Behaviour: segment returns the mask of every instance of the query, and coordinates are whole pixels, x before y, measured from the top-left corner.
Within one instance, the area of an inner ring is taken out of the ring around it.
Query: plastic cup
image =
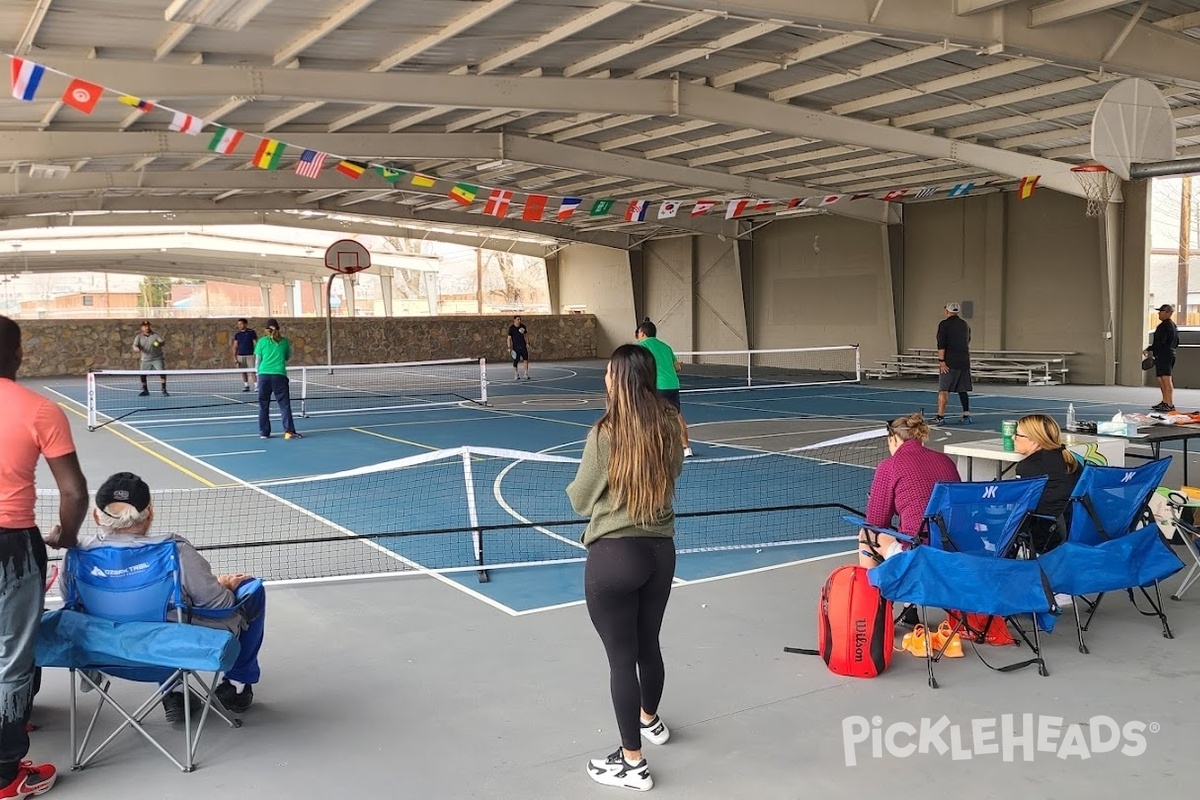
[[[1014,437],[1017,429],[1017,420],[1004,420],[1001,425],[1002,443],[1004,450],[1010,452],[1015,451],[1015,441]]]

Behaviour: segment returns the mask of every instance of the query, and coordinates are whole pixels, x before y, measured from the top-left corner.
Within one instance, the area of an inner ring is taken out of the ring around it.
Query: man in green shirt
[[[273,393],[278,405],[285,439],[298,439],[302,437],[295,429],[290,400],[289,380],[286,369],[291,353],[290,341],[281,336],[279,322],[271,317],[266,324],[267,336],[259,338],[255,346],[256,370],[258,377],[258,394],[260,439],[270,438],[270,404]]]
[[[671,346],[657,337],[656,325],[647,316],[639,325],[635,333],[638,344],[650,351],[654,358],[657,370],[657,391],[660,396],[672,404],[677,410],[681,410],[678,374],[681,370],[681,364],[676,358]],[[680,412],[680,419],[685,458],[693,455],[689,441],[687,425]]]

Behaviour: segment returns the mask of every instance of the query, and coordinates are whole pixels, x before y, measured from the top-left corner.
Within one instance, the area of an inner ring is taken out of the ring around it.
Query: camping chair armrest
[[[852,515],[843,515],[842,519],[851,524],[878,534],[883,534],[891,536],[897,539],[914,545],[920,543],[918,538],[911,535],[900,532],[894,529],[871,525],[866,522],[864,517]]]
[[[260,578],[254,578],[243,583],[234,593],[236,602],[233,606],[224,608],[211,608],[191,607],[190,612],[193,617],[202,617],[210,619],[221,619],[241,611],[244,606],[258,593],[264,588],[264,581]]]

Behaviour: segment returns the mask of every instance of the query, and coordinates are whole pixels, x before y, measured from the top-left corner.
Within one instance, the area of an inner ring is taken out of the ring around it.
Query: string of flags
[[[27,103],[35,99],[47,71],[70,79],[60,99],[66,105],[90,115],[106,92],[116,95],[119,102],[145,114],[160,111],[172,114],[168,129],[194,137],[209,129],[208,151],[221,155],[234,156],[248,139],[254,146],[250,164],[267,172],[280,170],[285,153],[295,153],[294,174],[307,179],[319,178],[328,161],[338,173],[356,181],[371,171],[388,183],[406,190],[435,190],[439,183],[450,184],[445,196],[466,208],[482,201],[485,214],[505,219],[519,207],[521,220],[539,222],[549,217],[561,223],[579,214],[592,218],[614,216],[629,222],[672,219],[685,215],[692,218],[708,216],[724,204],[724,219],[733,219],[800,208],[816,208],[868,199],[895,202],[903,198],[926,199],[943,192],[950,198],[967,196],[977,185],[968,180],[949,187],[934,186],[908,187],[860,193],[842,193],[790,198],[756,198],[673,200],[595,198],[528,193],[512,189],[477,185],[300,147],[278,139],[258,135],[208,121],[191,114],[97,84],[10,54],[12,96]],[[1032,197],[1041,175],[1022,177],[1017,191],[1020,199]]]

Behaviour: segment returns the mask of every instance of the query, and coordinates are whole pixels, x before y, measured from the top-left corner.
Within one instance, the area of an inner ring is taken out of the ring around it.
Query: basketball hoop
[[[1098,164],[1088,164],[1072,167],[1071,171],[1085,193],[1087,204],[1085,212],[1089,217],[1100,217],[1106,206],[1120,182],[1119,178],[1106,167]]]
[[[346,275],[352,275],[363,270],[368,269],[371,265],[370,255],[366,248],[358,242],[353,240],[339,240],[328,247],[325,253],[325,266],[334,272]]]

